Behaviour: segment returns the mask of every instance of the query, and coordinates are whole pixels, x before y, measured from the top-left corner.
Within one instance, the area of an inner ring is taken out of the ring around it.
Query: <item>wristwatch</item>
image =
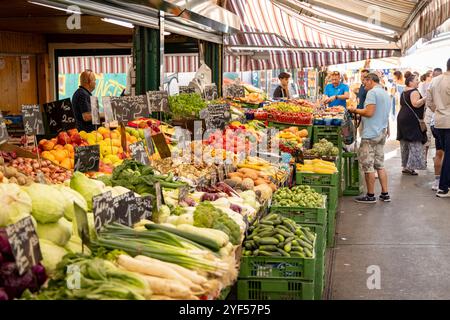
[[[338,95],[335,95],[335,100],[338,100]]]

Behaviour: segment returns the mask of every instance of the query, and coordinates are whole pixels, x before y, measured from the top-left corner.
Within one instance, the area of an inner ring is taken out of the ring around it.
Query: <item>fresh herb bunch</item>
[[[199,117],[199,112],[207,106],[206,103],[199,94],[196,93],[186,94],[183,93],[175,96],[169,96],[169,105],[172,115],[175,120],[186,119],[195,119]]]

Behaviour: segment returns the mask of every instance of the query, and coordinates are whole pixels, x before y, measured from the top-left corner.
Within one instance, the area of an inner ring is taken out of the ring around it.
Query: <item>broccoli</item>
[[[231,243],[235,245],[239,244],[240,240],[240,228],[238,224],[231,218],[227,214],[216,208],[208,201],[204,201],[196,207],[196,209],[194,212],[194,226],[201,227],[210,228],[223,231],[229,236]]]

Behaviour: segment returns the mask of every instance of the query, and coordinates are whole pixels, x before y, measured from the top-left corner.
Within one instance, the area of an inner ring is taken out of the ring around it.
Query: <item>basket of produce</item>
[[[324,186],[328,186],[337,187],[339,178],[338,170],[334,162],[330,162],[319,159],[315,159],[311,160],[304,160],[304,164],[296,164],[296,185]]]
[[[315,265],[315,247],[316,235],[308,228],[299,226],[292,220],[277,214],[270,214],[248,228],[251,233],[247,236],[244,246],[243,258],[242,256],[239,278],[281,278],[313,280],[315,275],[314,269]]]
[[[312,223],[325,224],[327,219],[327,210],[326,206],[327,200],[326,196],[318,193],[310,187],[306,185],[296,186],[290,189],[288,188],[279,188],[274,194],[272,201],[272,205],[270,209],[270,213],[277,213],[293,220],[297,223]]]

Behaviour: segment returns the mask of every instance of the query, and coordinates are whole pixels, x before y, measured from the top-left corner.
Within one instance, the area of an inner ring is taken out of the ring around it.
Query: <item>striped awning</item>
[[[410,48],[421,38],[431,33],[447,21],[450,17],[450,0],[431,0],[429,4],[425,8],[416,18],[411,24],[407,31],[403,35],[401,39],[402,50],[406,50]]]
[[[132,58],[128,56],[99,56],[97,57],[59,57],[58,62],[58,72],[61,74],[79,74],[87,69],[93,70],[96,73],[107,73],[112,74],[127,73]],[[165,72],[169,73],[184,72],[196,72],[199,64],[199,59],[197,54],[188,54],[184,55],[178,54],[180,55],[165,55],[164,59],[165,61]]]
[[[254,59],[250,56],[237,56],[227,55],[225,59],[225,72],[255,71],[262,70],[294,69],[299,68],[319,67],[340,64],[344,62],[348,62],[359,61],[369,59],[375,59],[399,55],[398,51],[392,50],[347,50],[335,52],[294,52],[290,51],[283,52],[279,51],[275,52],[270,52],[269,59]]]

